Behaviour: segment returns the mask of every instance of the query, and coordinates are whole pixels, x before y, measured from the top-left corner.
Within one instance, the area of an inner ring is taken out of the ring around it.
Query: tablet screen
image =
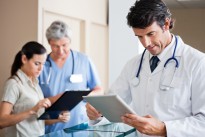
[[[104,116],[111,122],[122,122],[121,117],[122,116],[127,113],[130,113],[135,114],[134,110],[127,105],[118,95],[105,95],[101,96],[83,96],[84,99],[88,102],[95,108]]]

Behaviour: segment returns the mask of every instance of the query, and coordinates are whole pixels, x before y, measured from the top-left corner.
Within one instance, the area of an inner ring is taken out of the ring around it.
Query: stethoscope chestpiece
[[[135,87],[139,85],[139,78],[135,77],[134,77],[131,82],[134,87],[135,85]]]

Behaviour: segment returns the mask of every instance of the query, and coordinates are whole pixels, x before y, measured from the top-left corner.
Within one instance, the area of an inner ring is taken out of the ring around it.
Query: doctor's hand
[[[64,122],[65,123],[69,121],[70,119],[70,112],[68,111],[62,111],[59,115],[58,119],[60,122]]]
[[[125,114],[125,115],[121,117],[121,118],[124,123],[136,128],[140,133],[148,135],[167,136],[166,135],[166,128],[164,123],[155,118],[150,115],[143,116],[143,117],[133,114]]]
[[[88,103],[86,104],[86,108],[87,116],[88,116],[90,120],[96,120],[100,117],[102,116],[100,112],[96,110],[93,106]]]
[[[62,111],[59,115],[58,119],[55,119],[45,120],[45,124],[47,125],[51,125],[59,122],[64,122],[65,123],[69,121],[70,119],[70,112],[68,111]]]

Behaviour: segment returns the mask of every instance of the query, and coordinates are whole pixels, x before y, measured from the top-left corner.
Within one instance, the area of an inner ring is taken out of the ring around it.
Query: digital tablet
[[[66,110],[70,111],[79,103],[83,100],[83,97],[81,96],[86,96],[92,91],[68,91],[64,92],[62,96],[56,101],[50,106],[52,107],[47,108],[45,111],[38,119],[56,119],[60,116],[59,115],[62,111],[66,111]]]
[[[104,95],[100,96],[83,96],[84,99],[88,102],[95,108],[105,117],[111,122],[122,122],[121,117],[122,116],[127,113],[130,113],[135,114],[134,110],[133,110],[117,95]]]

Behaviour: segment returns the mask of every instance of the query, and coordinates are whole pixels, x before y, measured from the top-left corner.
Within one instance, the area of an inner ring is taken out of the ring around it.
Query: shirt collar
[[[37,78],[33,78],[33,83],[26,74],[20,69],[17,71],[18,78],[19,77],[23,83],[28,83],[32,84],[32,82],[35,87],[38,83],[38,79]]]

